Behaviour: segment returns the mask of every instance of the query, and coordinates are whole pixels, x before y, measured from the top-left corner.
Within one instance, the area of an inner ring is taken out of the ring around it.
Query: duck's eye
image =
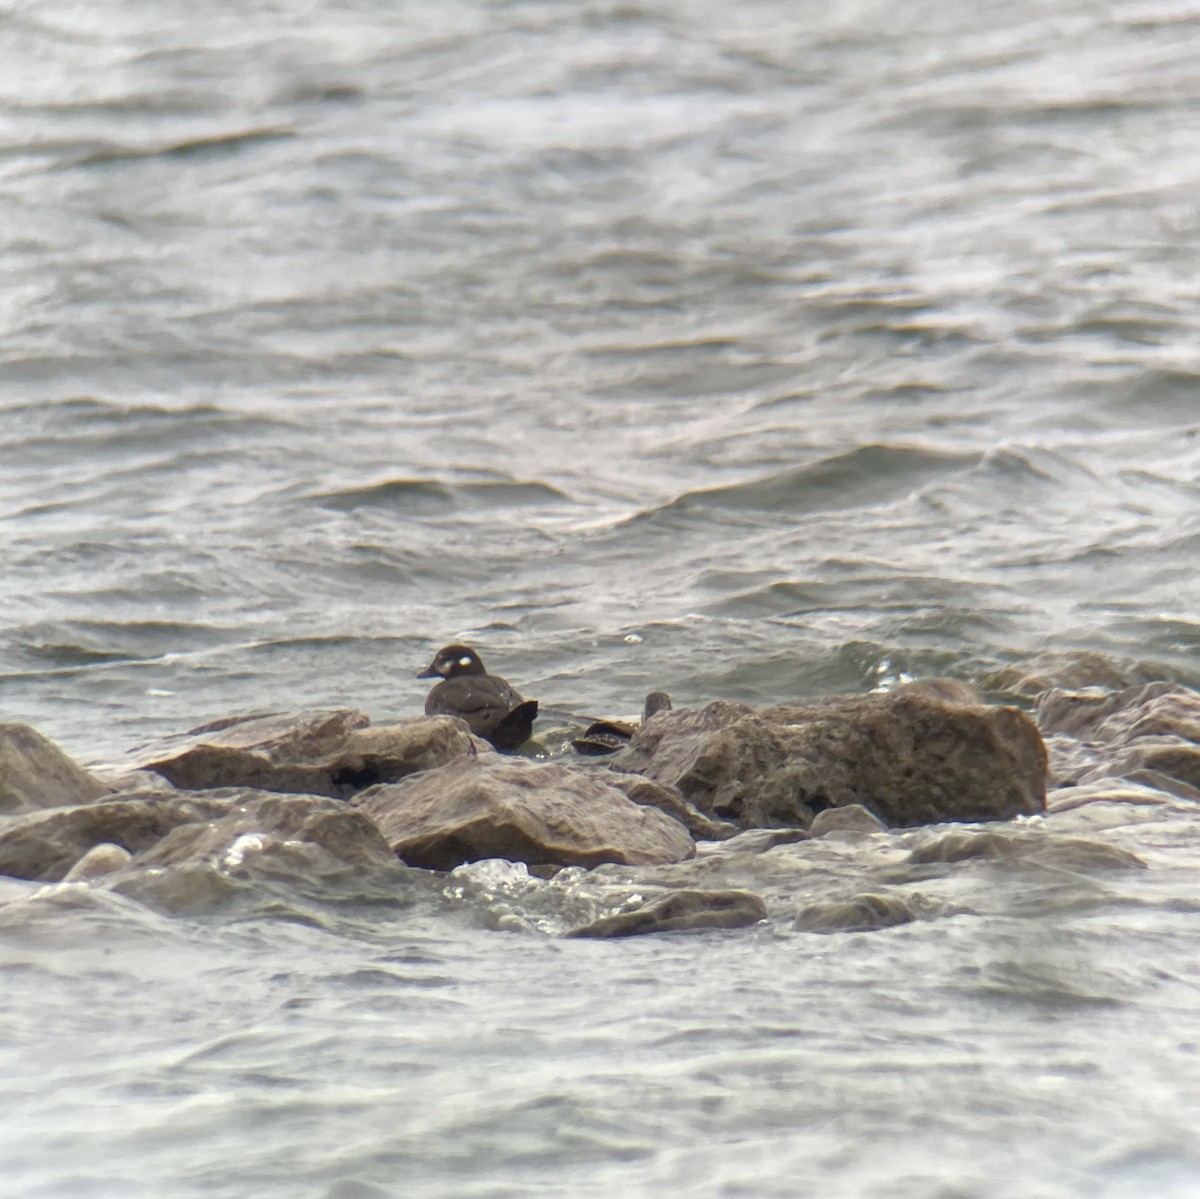
[[[472,659],[468,656],[464,656],[458,659],[458,665],[464,667],[471,665]]]

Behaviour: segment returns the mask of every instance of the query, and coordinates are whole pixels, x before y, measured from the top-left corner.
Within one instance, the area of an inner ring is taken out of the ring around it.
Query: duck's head
[[[445,679],[466,675],[485,675],[486,670],[479,656],[470,647],[455,643],[438,651],[430,665],[416,677],[421,679],[439,677]]]

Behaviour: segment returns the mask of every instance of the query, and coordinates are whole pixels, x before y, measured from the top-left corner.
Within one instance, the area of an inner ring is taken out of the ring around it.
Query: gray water
[[[412,677],[439,644],[465,638],[546,711],[575,715],[632,713],[655,686],[687,705],[720,697],[768,703],[946,673],[984,685],[1043,650],[1095,650],[1145,676],[1200,684],[1195,566],[1200,539],[1200,9],[1193,4],[569,3],[8,4],[0,15],[0,707],[89,761],[230,712],[347,705],[384,720],[420,712],[425,686]],[[285,890],[249,905],[177,917],[103,892],[5,884],[3,1185],[12,1196],[827,1196],[1200,1196],[1194,1121],[1200,1086],[1193,846],[1184,840],[1148,876],[1041,909],[1036,903],[872,933],[817,937],[776,928],[596,946],[497,931],[417,898],[303,897]]]

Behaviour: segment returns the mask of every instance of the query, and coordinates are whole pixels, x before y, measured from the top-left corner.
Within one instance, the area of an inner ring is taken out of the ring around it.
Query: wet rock
[[[1050,690],[1039,699],[1037,721],[1050,735],[1048,742],[1052,753],[1051,776],[1057,784],[1080,784],[1104,777],[1157,779],[1160,786],[1179,794],[1200,788],[1200,694],[1181,685],[1159,682],[1111,692]]]
[[[906,924],[929,915],[928,905],[922,904],[911,897],[893,893],[864,893],[848,897],[817,901],[802,906],[795,917],[794,926],[799,931],[824,932],[874,931]]]
[[[236,868],[248,852],[261,852],[270,842],[306,842],[320,847],[336,859],[363,867],[386,866],[396,859],[379,830],[367,816],[337,800],[318,796],[234,790],[208,793],[229,805],[216,819],[178,826],[154,847],[139,855],[136,864],[141,867],[172,866],[191,861],[216,861],[228,868]]]
[[[1047,835],[1044,829],[1036,830],[989,829],[985,830],[951,830],[939,833],[913,849],[909,859],[914,863],[954,863],[977,859],[1036,865],[1081,873],[1100,872],[1119,869],[1144,869],[1146,864],[1135,855],[1107,843],[1080,838]]]
[[[944,703],[971,706],[980,704],[984,702],[978,691],[968,683],[955,679],[942,677],[915,680],[898,685],[891,691],[891,695],[914,694],[923,695]]]
[[[660,713],[636,732],[629,747],[614,758],[611,765],[677,787],[686,799],[707,814],[747,827],[808,826],[818,811],[859,803],[894,828],[937,822],[1003,819],[1043,810],[1047,753],[1033,721],[1014,708],[946,703],[919,691],[888,695],[842,697],[756,710],[745,705],[717,702],[700,709]]]
[[[16,723],[0,723],[0,813],[19,813],[90,802],[108,793],[108,788],[65,754],[60,748],[30,726]]]
[[[810,838],[812,834],[809,830],[798,828],[781,828],[777,829],[752,829],[743,831],[728,839],[715,843],[699,845],[697,850],[698,856],[702,853],[707,855],[718,854],[725,856],[740,854],[758,855],[781,845],[792,844]]]
[[[1143,668],[1132,662],[1115,660],[1093,651],[1050,651],[1000,670],[985,681],[989,689],[1007,692],[1032,699],[1051,689],[1076,691],[1091,688],[1098,688],[1107,691],[1119,690],[1151,681],[1151,677]]]
[[[40,881],[59,881],[92,847],[108,842],[134,854],[150,849],[177,826],[223,814],[229,806],[228,800],[191,796],[166,797],[151,795],[97,800],[89,804],[55,808],[14,817],[0,828],[0,874]]]
[[[637,805],[657,808],[681,823],[694,839],[718,841],[727,839],[739,832],[736,824],[710,819],[685,800],[677,788],[653,781],[641,776],[610,771],[603,774],[604,781],[617,788]]]
[[[808,831],[812,837],[818,837],[833,833],[872,833],[886,830],[887,826],[862,805],[853,804],[840,808],[829,808],[817,813]]]
[[[132,860],[132,854],[122,847],[111,843],[102,843],[94,846],[77,861],[65,875],[63,881],[68,882],[90,881],[119,871],[127,867]]]
[[[399,783],[373,788],[356,798],[356,808],[374,821],[395,853],[408,864],[446,871],[465,862],[496,857],[536,865],[548,863],[591,867],[606,862],[645,864],[672,862],[693,856],[696,847],[682,824],[655,808],[636,805],[600,773],[498,756],[463,758]]]
[[[465,724],[452,716],[420,717],[389,726],[369,727],[369,717],[352,709],[252,716],[220,721],[143,749],[128,766],[155,771],[180,789],[193,790],[244,787],[277,792],[344,797],[377,783],[394,781],[419,771],[438,766],[462,754],[492,751],[472,737]]]
[[[749,891],[681,889],[653,899],[637,908],[601,918],[589,924],[565,933],[569,937],[610,938],[672,931],[740,928],[767,919],[767,909],[762,899]]]

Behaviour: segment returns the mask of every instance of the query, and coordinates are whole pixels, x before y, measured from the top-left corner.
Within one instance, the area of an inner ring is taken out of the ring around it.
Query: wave
[[[342,511],[352,511],[362,508],[375,508],[402,512],[414,515],[432,515],[467,508],[500,507],[540,507],[573,504],[574,500],[559,489],[538,481],[498,481],[447,483],[429,479],[392,479],[369,487],[318,493],[307,497],[319,506]]]
[[[887,505],[908,496],[925,484],[966,471],[978,465],[984,456],[978,452],[953,452],[874,444],[736,485],[686,492],[662,510],[676,510],[722,508],[796,514]]]

